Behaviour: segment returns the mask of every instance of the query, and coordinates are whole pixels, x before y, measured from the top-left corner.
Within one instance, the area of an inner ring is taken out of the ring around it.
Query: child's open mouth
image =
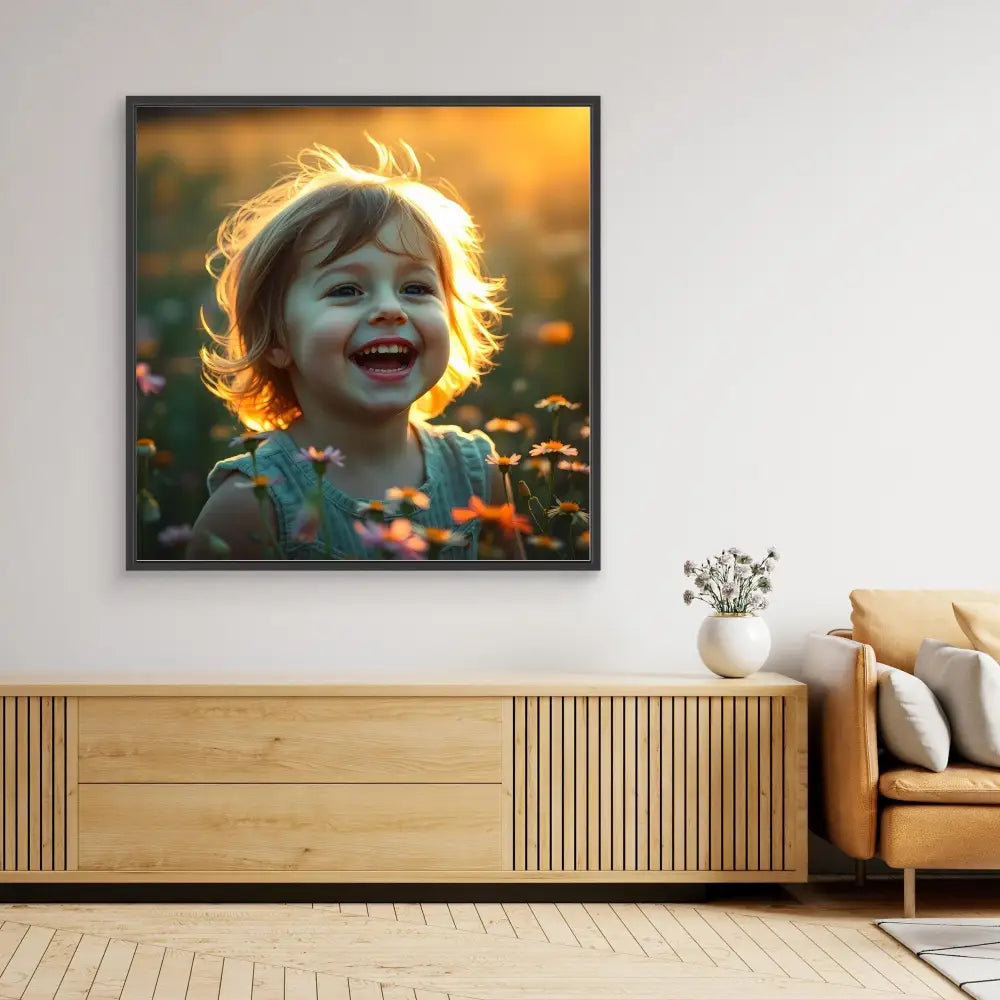
[[[383,342],[371,344],[350,356],[350,360],[360,368],[368,377],[378,381],[395,381],[405,378],[413,368],[419,352],[409,344],[401,341]]]

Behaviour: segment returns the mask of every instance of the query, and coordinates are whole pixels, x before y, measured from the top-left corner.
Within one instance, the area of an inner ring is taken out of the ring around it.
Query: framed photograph
[[[127,569],[599,569],[599,99],[595,97],[131,98],[127,99]]]

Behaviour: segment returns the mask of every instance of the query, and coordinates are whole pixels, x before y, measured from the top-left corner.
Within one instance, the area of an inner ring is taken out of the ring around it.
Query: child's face
[[[376,235],[389,252],[370,242],[324,266],[319,265],[332,248],[328,243],[303,255],[295,277],[285,296],[284,315],[288,335],[287,344],[270,352],[271,362],[288,369],[304,414],[311,404],[347,416],[387,417],[404,411],[439,381],[447,367],[450,354],[450,335],[444,290],[429,242],[412,226],[390,218]],[[408,256],[406,246],[419,256]]]

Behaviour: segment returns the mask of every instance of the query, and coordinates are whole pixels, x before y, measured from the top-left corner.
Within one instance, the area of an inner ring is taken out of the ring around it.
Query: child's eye
[[[404,286],[404,293],[410,295],[415,295],[434,294],[434,288],[426,283],[418,282],[411,282]],[[413,292],[411,289],[417,289]]]
[[[356,284],[342,284],[330,289],[326,294],[327,297],[353,297],[354,293],[361,294],[361,289]]]

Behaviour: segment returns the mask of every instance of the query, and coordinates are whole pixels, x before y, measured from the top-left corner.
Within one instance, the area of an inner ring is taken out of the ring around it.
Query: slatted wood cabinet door
[[[503,882],[607,882],[804,881],[806,877],[806,686],[775,674],[725,681],[701,675],[659,679],[615,676],[550,677],[471,683],[290,685],[0,685],[1,810],[0,882]]]
[[[791,880],[805,876],[805,808],[804,704],[798,693],[786,695],[564,696],[514,698],[513,703],[513,810],[512,851],[515,869],[526,872],[603,872],[692,876],[689,880]]]

